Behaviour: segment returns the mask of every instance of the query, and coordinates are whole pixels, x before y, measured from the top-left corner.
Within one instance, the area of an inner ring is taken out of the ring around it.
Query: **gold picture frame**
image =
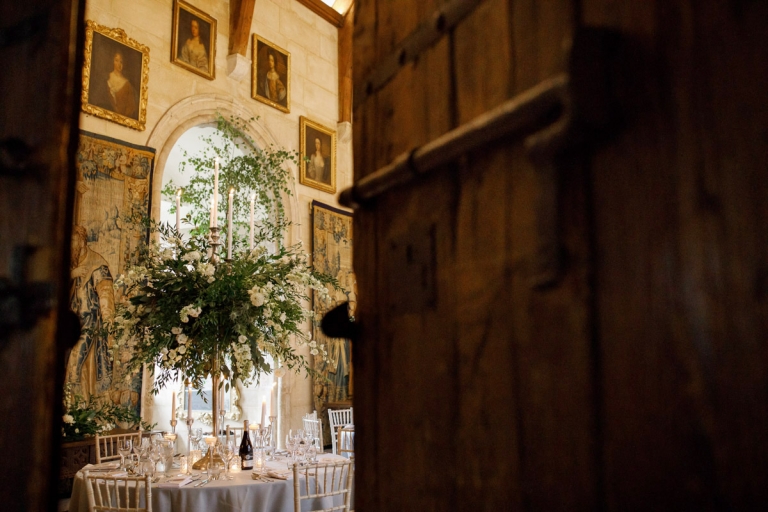
[[[262,102],[286,113],[290,112],[291,80],[290,52],[262,38],[256,34],[253,34],[252,55],[252,98]]]
[[[82,76],[82,86],[81,103],[83,112],[141,131],[145,129],[148,91],[149,48],[128,37],[123,29],[106,27],[86,19],[85,50],[85,59]]]
[[[336,131],[315,122],[301,115],[300,120],[300,183],[332,194],[336,192]],[[308,140],[311,145],[307,147]]]
[[[173,8],[173,19],[171,49],[171,62],[181,67],[210,80],[215,80],[215,60],[216,50],[217,20],[202,11],[182,0],[175,0]],[[184,41],[183,45],[178,43]]]

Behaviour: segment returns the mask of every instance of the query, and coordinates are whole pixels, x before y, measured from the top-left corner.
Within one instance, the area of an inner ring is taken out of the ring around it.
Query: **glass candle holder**
[[[195,462],[199,461],[202,457],[202,451],[200,450],[191,450],[189,453],[188,464],[190,468]]]
[[[263,474],[266,469],[266,461],[263,449],[261,448],[255,448],[254,451],[253,468],[253,472],[259,474]]]

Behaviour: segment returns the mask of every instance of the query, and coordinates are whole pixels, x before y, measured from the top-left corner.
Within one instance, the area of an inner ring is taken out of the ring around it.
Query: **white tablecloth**
[[[201,487],[194,487],[196,481],[181,488],[161,488],[156,484],[152,486],[152,506],[154,512],[261,512],[293,512],[293,482],[292,477],[285,481],[265,482],[252,480],[250,470],[232,474],[234,480],[224,480],[212,481]],[[88,512],[88,499],[82,473],[78,473],[74,480],[73,490],[68,512]],[[286,458],[281,461],[267,462],[269,469],[287,470]],[[331,454],[323,454],[318,456],[319,462],[332,462],[345,459]],[[333,505],[342,505],[343,501],[337,496]],[[310,506],[310,501],[302,502],[302,508]],[[323,504],[325,508],[331,506],[330,502]]]

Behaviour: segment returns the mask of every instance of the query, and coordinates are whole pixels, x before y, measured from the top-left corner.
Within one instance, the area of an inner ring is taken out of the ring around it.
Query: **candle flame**
[[[229,195],[231,196],[233,195],[235,191],[234,187],[231,187],[229,190]]]
[[[176,193],[177,197],[180,197],[182,194],[182,190],[183,189],[179,188]]]

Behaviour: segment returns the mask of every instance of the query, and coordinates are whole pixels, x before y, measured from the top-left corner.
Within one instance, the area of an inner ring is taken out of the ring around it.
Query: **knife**
[[[204,479],[206,480],[203,480],[194,485],[194,487],[199,487],[205,484],[210,480],[208,479]]]

